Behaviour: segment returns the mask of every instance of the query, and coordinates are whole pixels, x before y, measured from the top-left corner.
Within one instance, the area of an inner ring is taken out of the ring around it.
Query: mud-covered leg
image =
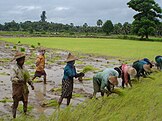
[[[19,102],[18,100],[14,100],[12,107],[12,112],[13,118],[16,118],[16,112]]]

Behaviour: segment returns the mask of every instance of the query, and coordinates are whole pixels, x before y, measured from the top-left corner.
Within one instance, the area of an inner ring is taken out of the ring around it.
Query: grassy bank
[[[161,45],[162,47],[162,43],[161,42],[157,42],[139,41],[126,40],[118,39],[107,39],[87,38],[56,38],[49,38],[43,37],[41,38],[0,38],[0,40],[4,40],[9,42],[13,42],[16,43],[20,41],[23,44],[27,44],[37,46],[39,42],[42,46],[50,48],[54,48],[72,51],[100,55],[110,56],[122,58],[140,59],[144,57],[145,57],[149,58],[153,60],[156,55],[161,55],[162,50]]]

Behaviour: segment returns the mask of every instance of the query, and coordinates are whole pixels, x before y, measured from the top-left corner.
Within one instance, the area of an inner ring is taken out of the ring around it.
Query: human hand
[[[78,77],[79,82],[81,82],[82,84],[83,80],[82,77]]]
[[[85,75],[82,71],[80,74],[80,77],[84,77]]]

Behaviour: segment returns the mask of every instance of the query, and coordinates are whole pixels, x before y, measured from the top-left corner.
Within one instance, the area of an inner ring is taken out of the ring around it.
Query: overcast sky
[[[9,22],[13,20],[17,22],[32,21],[39,21],[42,11],[46,11],[47,21],[50,22],[67,24],[74,23],[74,25],[83,25],[85,22],[89,25],[93,25],[95,26],[98,19],[100,19],[104,22],[107,20],[111,20],[114,24],[120,22],[120,23],[129,22],[131,23],[133,20],[133,16],[135,13],[135,11],[129,8],[128,9],[127,3],[131,0],[0,0],[0,23],[4,25],[4,22]],[[159,5],[162,9],[162,0],[155,0]]]

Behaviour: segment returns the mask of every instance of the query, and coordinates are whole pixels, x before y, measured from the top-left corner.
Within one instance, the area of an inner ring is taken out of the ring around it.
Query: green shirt
[[[108,86],[108,82],[107,82],[109,77],[111,76],[115,76],[118,77],[119,75],[117,71],[112,68],[106,68],[108,69],[103,70],[105,71],[99,72],[95,75],[94,76],[96,79],[97,77],[97,82],[101,85],[100,88],[100,89],[102,92],[105,88],[106,87]]]

